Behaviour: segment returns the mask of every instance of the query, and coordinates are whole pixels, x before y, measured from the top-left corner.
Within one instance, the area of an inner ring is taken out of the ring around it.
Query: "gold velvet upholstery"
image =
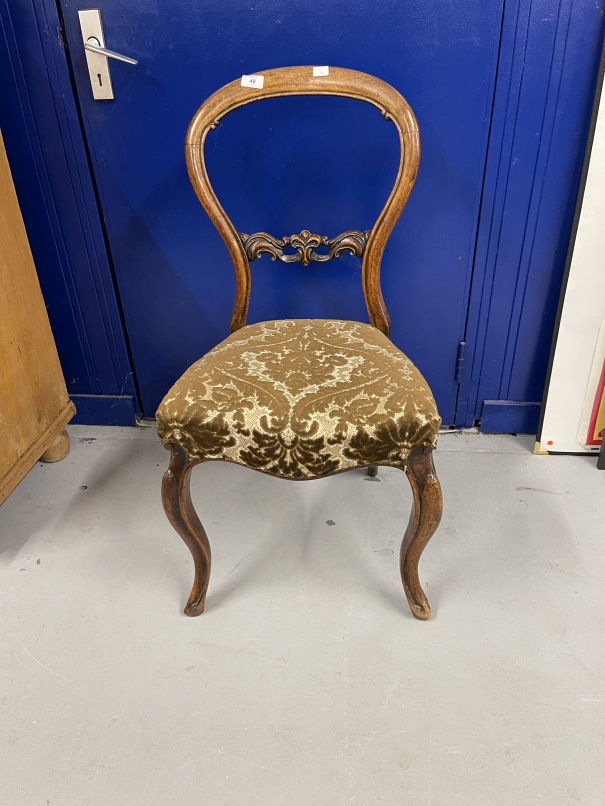
[[[347,468],[380,464],[404,467],[412,449],[436,443],[440,420],[431,391],[415,365],[381,332],[365,323],[331,320],[279,320],[255,324],[240,328],[188,369],[169,391],[157,411],[159,437],[165,442],[180,445],[191,460],[222,459],[291,479],[316,478]]]

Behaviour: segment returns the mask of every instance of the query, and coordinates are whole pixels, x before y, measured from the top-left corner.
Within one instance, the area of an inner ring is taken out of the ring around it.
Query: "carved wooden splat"
[[[400,161],[393,188],[370,233],[354,233],[351,249],[341,249],[350,233],[336,237],[334,256],[342,251],[355,252],[362,247],[356,238],[363,235],[362,286],[370,323],[388,336],[390,320],[382,295],[380,284],[380,263],[389,236],[406,203],[417,173],[420,154],[420,141],[417,122],[408,103],[395,89],[377,77],[345,68],[331,67],[328,76],[315,77],[311,66],[296,66],[263,71],[263,86],[254,87],[242,86],[240,78],[221,88],[203,103],[190,123],[186,138],[186,155],[189,174],[198,198],[226,244],[233,263],[236,281],[236,295],[231,322],[231,332],[245,326],[250,298],[250,255],[269,254],[285,262],[294,262],[271,250],[283,250],[282,242],[265,233],[257,233],[249,237],[246,245],[220,204],[210,182],[204,159],[204,148],[207,135],[230,112],[242,106],[264,99],[290,96],[321,95],[353,98],[370,103],[396,128],[400,144]],[[309,257],[318,246],[300,243],[302,260],[298,255],[289,255],[305,265],[321,256]],[[291,241],[295,238],[304,240],[305,233],[301,233],[288,243],[299,253],[298,245]],[[255,241],[260,235],[266,240],[263,248]]]
[[[243,233],[239,234],[247,256],[250,261],[255,260],[263,254],[269,254],[273,261],[277,259],[285,263],[291,263],[300,262],[304,267],[312,262],[325,262],[340,256],[343,252],[347,252],[357,257],[362,257],[370,234],[370,230],[363,232],[355,230],[347,231],[331,239],[326,236],[311,234],[309,230],[304,230],[299,234],[294,234],[278,240],[268,233],[260,232],[249,235]],[[328,253],[319,253],[315,251],[317,246],[324,246],[328,248]],[[295,249],[296,253],[284,253],[286,247],[291,247]]]

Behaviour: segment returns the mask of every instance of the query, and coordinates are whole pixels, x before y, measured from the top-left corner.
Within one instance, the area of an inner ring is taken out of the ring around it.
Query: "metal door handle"
[[[100,46],[100,41],[95,37],[93,36],[88,38],[84,44],[84,48],[89,51],[133,65],[137,65],[138,61],[130,57],[128,57]]]

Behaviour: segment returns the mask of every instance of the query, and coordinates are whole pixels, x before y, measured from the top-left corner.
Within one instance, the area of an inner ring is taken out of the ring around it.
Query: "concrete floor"
[[[192,581],[191,555],[163,516],[158,489],[168,457],[151,429],[72,427],[72,454],[60,464],[37,465],[0,509],[0,759],[1,806],[241,806],[380,804],[415,806],[603,806],[605,802],[605,643],[603,636],[605,549],[605,474],[595,469],[596,457],[533,457],[530,438],[446,434],[435,459],[446,497],[443,523],[424,554],[420,572],[434,611],[426,624],[412,619],[400,585],[397,553],[411,503],[407,482],[400,471],[381,469],[378,482],[357,471],[316,482],[287,483],[231,465],[206,465],[194,471],[193,494],[213,545],[213,571],[205,614],[193,620],[181,615]]]

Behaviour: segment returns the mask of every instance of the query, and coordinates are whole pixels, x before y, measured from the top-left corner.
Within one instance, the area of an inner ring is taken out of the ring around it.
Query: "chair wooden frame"
[[[390,321],[380,287],[380,264],[388,238],[406,203],[416,178],[420,154],[420,142],[417,122],[409,105],[395,89],[380,79],[354,70],[331,67],[327,76],[315,77],[311,65],[265,70],[263,87],[244,87],[239,79],[221,88],[203,103],[193,118],[187,132],[185,148],[189,177],[200,202],[225,242],[235,269],[236,291],[230,331],[235,332],[246,324],[251,284],[250,262],[262,252],[289,262],[300,258],[282,253],[284,245],[296,246],[302,263],[312,260],[326,260],[346,250],[362,257],[362,280],[364,297],[371,324],[388,337]],[[349,97],[365,101],[377,107],[385,118],[393,122],[398,132],[401,154],[397,176],[391,193],[372,230],[365,233],[350,231],[330,241],[305,231],[299,236],[278,240],[264,233],[249,236],[238,233],[219,202],[208,177],[204,157],[204,144],[209,131],[215,128],[225,115],[241,106],[266,98],[297,95],[325,95]],[[413,504],[409,523],[401,544],[400,567],[404,590],[413,615],[422,620],[429,619],[431,611],[419,580],[418,565],[422,553],[440,522],[442,511],[442,496],[432,457],[433,445],[425,445],[411,451],[405,470],[412,488]],[[208,538],[192,504],[189,486],[192,467],[203,462],[224,460],[191,460],[180,445],[165,443],[172,456],[162,484],[162,500],[168,519],[190,549],[195,565],[194,584],[184,612],[195,617],[203,612],[210,574],[211,554]],[[319,243],[329,247],[328,255],[315,254],[314,249]],[[368,473],[376,476],[377,466],[369,466]]]

